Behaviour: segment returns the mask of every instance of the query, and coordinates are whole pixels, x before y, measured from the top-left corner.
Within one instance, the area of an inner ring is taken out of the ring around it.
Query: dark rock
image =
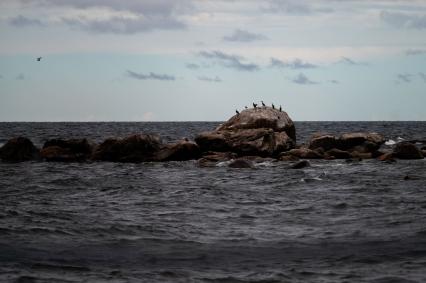
[[[195,143],[187,140],[183,140],[176,143],[169,145],[164,146],[163,148],[158,151],[154,159],[158,161],[181,161],[197,159],[200,157],[201,153],[199,146]]]
[[[347,159],[352,158],[352,156],[349,152],[334,148],[334,149],[329,150],[325,153],[326,155],[334,157],[336,159]]]
[[[161,143],[160,138],[156,135],[143,134],[141,135],[133,135],[123,139],[117,139],[111,138],[106,140],[97,146],[92,156],[93,160],[97,160],[119,162],[136,162],[155,161],[157,152],[163,147]]]
[[[325,151],[327,151],[334,148],[339,148],[340,146],[340,142],[334,135],[324,134],[315,134],[310,140],[309,145],[309,149],[313,149],[312,150],[316,149],[321,148]]]
[[[254,165],[252,161],[242,158],[238,158],[240,159],[233,160],[228,166],[228,167],[233,168],[254,168]]]
[[[351,154],[353,158],[364,159],[369,159],[373,158],[373,154],[369,152],[364,153],[364,152],[353,151],[352,153],[351,151]]]
[[[340,145],[339,149],[349,149],[355,147],[363,146],[367,150],[363,152],[370,152],[379,148],[385,141],[384,137],[379,134],[375,133],[354,132],[356,133],[346,133],[341,135],[339,139],[340,141]],[[361,151],[358,147],[357,151]]]
[[[42,150],[40,151],[41,157],[47,161],[57,161],[66,162],[83,161],[91,157],[93,150],[94,146],[86,139],[73,139],[67,140],[57,139],[47,140],[44,145]]]
[[[411,143],[407,142],[401,142],[397,144],[396,144],[393,150],[393,156],[400,159],[422,159],[423,155],[421,150],[417,148],[417,146]]]
[[[39,151],[34,145],[28,138],[20,137],[10,139],[7,143],[0,148],[0,157],[3,161],[12,162],[19,162],[31,160],[39,158]]]
[[[296,163],[291,166],[292,169],[299,169],[303,168],[311,166],[310,165],[309,161],[305,160],[301,160],[303,161],[300,161]]]
[[[303,159],[322,159],[323,157],[323,155],[316,150],[312,150],[307,148],[300,148],[296,149],[292,149],[286,152],[281,153],[279,157],[283,156],[290,155]]]
[[[289,138],[285,132],[275,132],[271,129],[259,128],[254,129],[248,129],[229,131],[218,131],[201,133],[195,140],[200,147],[202,151],[230,151],[235,152],[242,156],[250,155],[267,156],[272,156],[280,152],[288,150],[294,147],[294,141],[290,138]]]
[[[395,160],[392,153],[385,153],[377,158],[379,159],[377,160],[382,161],[386,161],[395,162]]]
[[[201,167],[214,167],[219,162],[229,161],[229,160],[237,158],[237,154],[229,152],[206,152],[204,156],[197,161],[197,164]]]
[[[236,115],[231,118],[226,122],[219,126],[216,130],[219,131],[231,131],[245,129],[254,129],[267,128],[271,129],[275,132],[286,132],[288,136],[296,143],[296,132],[294,124],[286,112],[277,110],[270,107],[263,107],[261,108],[253,108],[244,110],[240,112],[240,114]]]
[[[282,155],[278,157],[278,160],[281,161],[299,161],[299,158],[297,156],[291,155]]]

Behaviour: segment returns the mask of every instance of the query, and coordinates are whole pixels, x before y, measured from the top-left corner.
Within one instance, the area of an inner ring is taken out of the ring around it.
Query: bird
[[[37,61],[41,61],[42,57],[38,57],[37,60]]]
[[[235,110],[237,115],[239,115],[241,113],[237,110]]]
[[[272,104],[272,109],[275,109],[275,107],[273,103]]]
[[[246,107],[245,105],[245,109],[248,109],[247,105]]]
[[[257,105],[258,104],[253,103],[253,106],[256,110]]]
[[[279,111],[282,112],[282,108],[280,104],[280,106]]]
[[[266,106],[262,100],[261,102],[263,107],[265,107]]]

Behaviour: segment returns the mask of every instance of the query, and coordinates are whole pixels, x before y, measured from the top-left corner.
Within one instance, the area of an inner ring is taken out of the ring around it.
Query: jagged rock
[[[325,134],[314,134],[309,143],[309,149],[313,149],[312,150],[316,149],[321,148],[325,151],[327,151],[333,148],[338,148],[340,147],[340,143],[338,139],[333,135]]]
[[[421,150],[417,148],[417,146],[411,143],[407,142],[400,142],[395,145],[392,155],[397,158],[402,159],[422,159],[423,155]]]
[[[334,148],[333,149],[326,151],[325,155],[333,157],[336,159],[348,159],[354,157],[349,152]]]
[[[297,156],[289,155],[282,155],[278,157],[278,160],[281,161],[299,161],[299,158]]]
[[[291,169],[299,169],[307,167],[311,166],[310,165],[309,161],[305,160],[301,160],[303,161],[300,161],[291,166]]]
[[[230,152],[206,152],[204,156],[197,161],[197,164],[201,167],[213,167],[219,162],[229,161],[229,160],[237,158],[237,154]]]
[[[294,124],[286,112],[277,110],[270,107],[260,107],[258,108],[254,108],[243,110],[239,114],[232,117],[226,122],[219,126],[215,131],[231,131],[243,129],[254,129],[267,128],[271,129],[275,132],[286,132],[289,137],[296,143],[296,132]]]
[[[377,158],[380,161],[395,162],[395,160],[393,156],[393,154],[388,152],[389,153],[385,153]]]
[[[3,161],[12,162],[19,162],[31,160],[39,158],[39,151],[29,139],[24,137],[11,138],[5,145],[0,148],[0,157]]]
[[[97,160],[119,162],[136,162],[155,161],[157,152],[163,147],[159,137],[156,135],[143,134],[141,135],[133,135],[123,139],[119,139],[111,138],[106,140],[97,146],[93,154],[92,159]]]
[[[56,139],[46,141],[43,148],[40,152],[41,157],[47,161],[61,161],[66,162],[79,161],[83,161],[91,157],[94,146],[86,139],[72,139],[68,140]]]
[[[280,152],[288,150],[294,147],[294,141],[290,138],[289,138],[285,132],[275,132],[271,129],[259,128],[254,129],[247,129],[228,131],[222,131],[204,132],[197,136],[195,140],[200,147],[202,151],[230,151],[235,152],[242,156],[249,155],[272,156]]]
[[[176,143],[164,146],[163,148],[159,150],[154,159],[158,161],[182,161],[195,159],[199,158],[201,153],[199,147],[196,143],[187,140],[183,140]]]
[[[228,163],[228,167],[233,168],[254,168],[254,166],[253,162],[244,158],[241,158],[234,160],[229,164]]]
[[[322,154],[316,150],[312,150],[308,148],[300,148],[296,149],[292,149],[286,152],[281,153],[279,157],[289,155],[297,157],[303,159],[321,159],[323,158],[323,154]]]

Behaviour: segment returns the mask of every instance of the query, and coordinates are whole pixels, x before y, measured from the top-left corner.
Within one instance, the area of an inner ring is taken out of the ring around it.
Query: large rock
[[[373,133],[356,132],[352,133],[346,133],[341,135],[339,139],[340,141],[340,148],[338,149],[346,150],[362,152],[372,152],[379,149],[380,146],[385,142],[385,138],[377,133]]]
[[[267,107],[243,110],[240,114],[234,116],[215,130],[210,132],[204,132],[197,136],[195,140],[202,152],[210,151],[229,152],[234,152],[241,156],[255,155],[260,156],[274,156],[281,152],[294,148],[295,144],[295,129],[293,123],[286,113],[278,110]]]
[[[315,150],[321,148],[326,151],[334,148],[338,148],[340,147],[340,143],[338,139],[333,135],[327,134],[316,134],[312,136],[310,141],[309,142],[309,149]]]
[[[18,137],[16,138],[10,139],[7,143],[0,148],[0,157],[3,161],[12,162],[18,162],[31,160],[39,158],[39,151],[29,139],[24,137]]]
[[[409,142],[401,142],[396,144],[393,150],[392,155],[393,157],[401,159],[421,159],[424,157],[421,150],[415,145]]]
[[[239,114],[232,117],[226,122],[219,126],[216,130],[219,131],[231,131],[243,129],[252,129],[267,128],[271,129],[275,132],[286,132],[289,137],[296,143],[296,132],[294,124],[286,112],[277,110],[270,107],[259,107],[244,110]]]
[[[312,150],[307,148],[298,148],[296,149],[292,149],[286,152],[281,153],[279,157],[281,160],[281,157],[286,156],[294,156],[298,158],[305,159],[322,159],[324,156],[320,152],[316,150]]]
[[[182,161],[196,159],[200,157],[201,152],[198,145],[195,143],[187,140],[183,140],[173,144],[167,145],[160,149],[156,155],[155,159],[159,161]]]
[[[121,139],[109,138],[96,147],[92,157],[93,160],[97,160],[119,162],[135,162],[156,161],[156,155],[162,147],[160,139],[157,135],[141,134],[143,135],[134,135]]]
[[[334,148],[327,151],[326,150],[325,156],[327,157],[331,157],[337,159],[348,159],[353,157],[349,152]]]
[[[42,158],[48,161],[60,161],[64,162],[83,161],[87,159],[91,156],[93,149],[93,145],[86,139],[72,139],[68,140],[56,139],[46,141],[40,153]]]

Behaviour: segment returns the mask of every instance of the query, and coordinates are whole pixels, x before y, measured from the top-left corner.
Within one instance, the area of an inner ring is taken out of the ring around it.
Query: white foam
[[[389,145],[388,146],[396,144],[396,142],[394,140],[390,139],[391,140],[387,140],[385,143],[385,145]]]

